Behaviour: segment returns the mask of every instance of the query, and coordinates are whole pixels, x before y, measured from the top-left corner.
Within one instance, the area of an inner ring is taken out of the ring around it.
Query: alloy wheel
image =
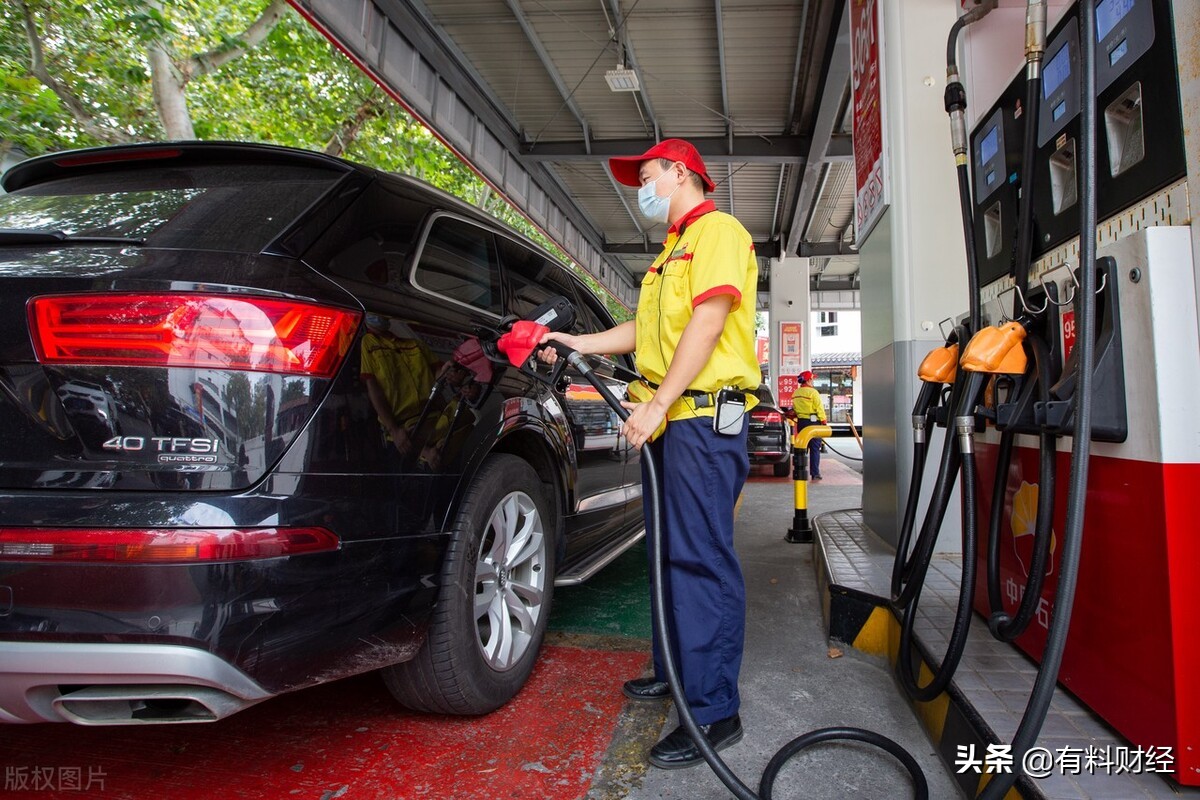
[[[543,613],[547,578],[544,522],[531,496],[516,490],[504,497],[493,510],[485,527],[476,565],[474,614],[479,646],[488,665],[494,670],[503,671],[518,663],[531,645]]]

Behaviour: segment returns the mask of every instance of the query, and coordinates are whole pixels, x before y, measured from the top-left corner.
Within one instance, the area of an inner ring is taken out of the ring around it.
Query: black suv
[[[465,714],[487,713],[512,697],[529,675],[545,631],[554,586],[584,580],[643,535],[639,462],[618,434],[615,416],[576,375],[539,375],[535,361],[518,370],[497,355],[494,343],[507,324],[558,294],[574,302],[577,333],[613,325],[603,305],[582,283],[535,245],[470,206],[424,184],[314,153],[269,146],[225,143],[171,143],[92,149],[35,158],[9,170],[0,199],[0,604],[0,721],[123,724],[217,719],[279,693],[379,668],[397,700],[413,709]],[[596,358],[597,369],[609,376],[618,365]]]

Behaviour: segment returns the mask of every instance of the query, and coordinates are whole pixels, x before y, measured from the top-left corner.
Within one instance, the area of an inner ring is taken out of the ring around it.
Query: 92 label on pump
[[[105,441],[103,445],[103,449],[130,453],[143,452],[156,453],[158,463],[195,464],[216,464],[220,443],[218,439],[178,437],[160,437],[118,436]]]

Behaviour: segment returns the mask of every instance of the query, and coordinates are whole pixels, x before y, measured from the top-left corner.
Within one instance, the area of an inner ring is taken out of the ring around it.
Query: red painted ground
[[[85,728],[67,725],[0,726],[0,795],[20,800],[46,797],[159,798],[303,798],[313,800],[351,799],[546,800],[583,797],[610,741],[623,701],[620,682],[643,671],[649,658],[645,652],[617,652],[546,646],[528,685],[509,705],[486,717],[470,719],[409,714],[395,707],[377,675],[363,676],[273,699],[218,723],[126,728]],[[91,792],[70,788],[89,784]]]

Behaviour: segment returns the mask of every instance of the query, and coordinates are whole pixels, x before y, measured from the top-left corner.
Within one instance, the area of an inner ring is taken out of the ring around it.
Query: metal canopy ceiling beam
[[[507,5],[540,61],[548,76],[558,91],[564,103],[579,123],[582,129],[585,147],[589,147],[590,129],[585,116],[579,107],[537,33],[520,5],[520,0],[506,0]]]
[[[646,91],[647,83],[637,61],[636,55],[625,34],[624,30],[628,14],[622,16],[620,6],[620,0],[601,0],[606,1],[614,22],[614,33],[617,37],[619,44],[628,60],[627,66],[634,71],[641,89],[634,94],[639,96],[653,127],[655,142],[661,137],[661,130],[651,103],[649,96]],[[636,96],[634,102],[638,101]]]
[[[796,256],[801,257],[818,257],[849,256],[858,255],[859,251],[851,245],[836,241],[830,242],[800,242]]]
[[[604,171],[617,196],[623,206],[630,217],[634,225],[642,236],[644,240],[648,241],[647,237],[647,233],[638,214],[634,212],[620,186],[609,170]]]
[[[729,106],[727,76],[721,0],[715,0],[715,20],[722,101],[722,111],[726,125],[726,132],[729,143],[729,151],[733,150],[733,129]]]
[[[858,290],[860,286],[858,277],[854,275],[823,277],[814,274],[810,279],[810,292],[819,292],[848,291]]]
[[[853,161],[854,156],[853,145],[853,137],[849,134],[832,134],[821,159],[827,162],[842,161]]]
[[[795,117],[796,104],[801,80],[801,71],[805,49],[805,36],[808,17],[810,0],[804,0],[800,16],[801,23],[798,42],[796,48],[787,116],[790,126]],[[784,165],[780,167],[770,231],[774,238],[779,232],[778,225],[783,202],[785,179],[788,174],[788,167]],[[794,125],[788,130],[795,130]]]
[[[657,242],[635,243],[612,243],[605,241],[603,249],[605,254],[612,255],[640,255],[657,256],[661,251],[661,245]],[[762,258],[779,258],[781,253],[781,247],[779,241],[753,241],[756,255]]]
[[[830,151],[834,138],[833,131],[840,106],[850,80],[851,60],[851,47],[847,4],[843,4],[835,42],[831,56],[812,136],[812,148],[814,153],[826,153]],[[786,253],[797,252],[812,206],[826,161],[814,158],[806,164],[801,181],[785,246]]]
[[[461,53],[432,20],[420,0],[289,0],[308,20],[346,51],[361,69],[377,81],[510,201],[523,210],[583,268],[596,277],[625,303],[636,302],[636,290],[630,270],[618,260],[604,255],[600,243],[604,240],[597,226],[589,219],[546,165],[523,162],[520,156],[524,143],[502,106],[471,71]],[[609,279],[600,279],[602,262],[612,270]]]
[[[775,136],[768,139],[757,136],[734,136],[731,142],[724,137],[688,138],[707,163],[761,163],[776,164],[783,163],[802,164],[808,160],[812,140],[806,136]],[[550,142],[534,144],[525,148],[520,155],[523,160],[530,163],[547,162],[594,161],[616,156],[637,155],[643,153],[657,142],[647,139],[592,139],[590,154],[581,142]]]

